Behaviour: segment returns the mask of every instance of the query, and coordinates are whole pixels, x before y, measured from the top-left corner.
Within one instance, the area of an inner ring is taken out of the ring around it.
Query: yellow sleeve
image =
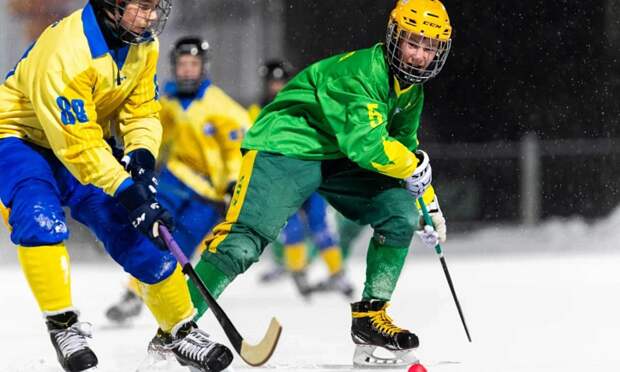
[[[262,109],[260,105],[256,103],[254,103],[248,107],[248,111],[252,125],[254,123],[260,114]]]
[[[124,141],[125,151],[127,153],[140,148],[149,150],[157,159],[162,136],[162,127],[160,121],[159,114],[161,107],[159,100],[159,89],[157,79],[158,41],[156,40],[150,43],[146,53],[146,65],[138,84],[124,103],[119,113],[120,131]]]
[[[226,184],[235,181],[238,176],[241,166],[242,157],[240,147],[245,131],[249,128],[250,118],[248,112],[239,104],[222,91],[219,90],[216,104],[219,109],[215,117],[215,121],[217,126],[215,134],[216,139],[220,147],[225,170],[225,174]]]
[[[128,174],[113,156],[108,145],[104,140],[102,128],[97,122],[97,115],[92,95],[92,90],[96,73],[89,64],[90,56],[87,52],[49,45],[44,48],[35,48],[29,57],[42,62],[31,64],[27,72],[30,97],[36,115],[54,153],[73,175],[83,184],[91,184],[102,189],[108,194],[113,195],[122,182],[129,178]]]

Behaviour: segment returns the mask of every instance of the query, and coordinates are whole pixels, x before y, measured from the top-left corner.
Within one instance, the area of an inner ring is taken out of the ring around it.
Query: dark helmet
[[[164,29],[170,13],[172,5],[172,0],[90,0],[93,6],[103,18],[102,20],[113,36],[126,43],[131,44],[138,44],[150,41],[162,33]],[[151,22],[147,28],[141,33],[134,32],[120,23],[127,6],[132,3],[136,3],[139,7],[143,9],[147,8],[150,16],[151,12],[156,12],[157,16],[155,21]]]
[[[268,61],[264,64],[260,66],[258,71],[260,77],[266,81],[273,80],[283,80],[287,81],[291,77],[292,73],[292,68],[289,63],[282,60],[278,60],[274,59]]]
[[[210,46],[207,41],[198,37],[185,37],[178,39],[170,53],[170,61],[177,84],[177,92],[183,94],[193,94],[197,92],[202,82],[207,77],[209,58],[208,53]],[[182,79],[176,76],[176,67],[179,57],[183,55],[190,55],[199,57],[202,61],[202,70],[201,75],[196,79]]]

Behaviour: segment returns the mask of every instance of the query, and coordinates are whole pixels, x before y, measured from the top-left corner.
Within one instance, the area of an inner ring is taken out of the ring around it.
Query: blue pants
[[[338,244],[338,237],[328,220],[327,211],[327,202],[319,194],[315,192],[303,204],[301,210],[290,217],[282,233],[282,240],[285,245],[289,245],[302,243],[305,239],[306,234],[310,234],[316,247],[321,251]]]
[[[144,283],[151,284],[158,283],[170,276],[176,267],[176,261],[171,254],[160,250],[131,226],[127,216],[127,211],[111,197],[92,185],[82,185],[63,165],[54,155],[51,150],[44,149],[16,138],[0,139],[0,200],[4,206],[10,209],[9,223],[12,228],[11,239],[14,244],[26,247],[33,247],[59,244],[69,238],[63,206],[68,207],[73,218],[89,228],[102,243],[111,257],[123,267],[125,271]]]
[[[175,176],[166,168],[163,168],[159,177],[158,199],[161,205],[171,213],[175,221],[175,229],[173,236],[183,251],[186,257],[190,258],[193,254],[198,245],[214,226],[222,219],[224,206],[208,200],[204,199]]]

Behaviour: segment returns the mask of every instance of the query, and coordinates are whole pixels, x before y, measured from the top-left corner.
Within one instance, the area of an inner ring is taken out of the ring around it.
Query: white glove
[[[434,230],[433,226],[425,225],[423,230],[417,231],[416,233],[420,238],[425,246],[430,249],[435,248],[439,241],[438,233]]]
[[[427,153],[421,150],[417,150],[415,154],[418,158],[420,160],[417,167],[414,172],[410,177],[405,178],[405,182],[406,188],[412,196],[416,199],[423,195],[427,188],[431,185],[432,179],[432,171]]]
[[[443,243],[447,240],[447,234],[446,221],[440,208],[437,198],[436,196],[432,202],[427,205],[427,208],[433,224],[433,226],[426,225],[422,215],[420,217],[420,226],[423,226],[423,229],[417,232],[418,235],[426,246],[433,248],[440,242]]]

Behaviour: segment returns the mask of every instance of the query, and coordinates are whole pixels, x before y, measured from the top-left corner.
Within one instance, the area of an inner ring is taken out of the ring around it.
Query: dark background
[[[529,132],[534,132],[540,140],[587,139],[619,137],[618,82],[617,44],[613,39],[619,28],[612,12],[617,6],[607,1],[539,1],[501,2],[483,0],[475,2],[444,1],[453,25],[453,46],[446,65],[440,75],[425,85],[426,96],[421,137],[422,147],[429,142],[446,144],[506,141],[506,148]],[[310,2],[288,1],[285,17],[286,52],[295,67],[302,67],[331,54],[366,47],[383,40],[391,6],[373,0]],[[620,201],[618,194],[619,157],[614,154],[581,155],[577,148],[574,156],[545,155],[542,159],[541,196],[541,217],[578,215],[598,217],[611,211]],[[434,158],[435,183],[442,183],[450,201],[452,217],[461,215],[464,220],[512,220],[519,217],[519,159],[463,159],[459,161]]]
[[[434,138],[443,142],[480,141],[518,139],[527,131],[535,131],[545,138],[574,138],[618,135],[617,110],[613,97],[612,80],[617,74],[616,63],[607,52],[609,44],[605,29],[605,1],[522,1],[508,4],[482,0],[477,2],[445,1],[453,27],[453,47],[446,66],[440,75],[426,85],[426,112],[433,123]],[[383,2],[368,0],[341,0],[312,2],[289,1],[286,10],[286,40],[287,52],[295,66],[305,66],[312,62],[335,53],[366,47],[383,40],[390,7]]]

